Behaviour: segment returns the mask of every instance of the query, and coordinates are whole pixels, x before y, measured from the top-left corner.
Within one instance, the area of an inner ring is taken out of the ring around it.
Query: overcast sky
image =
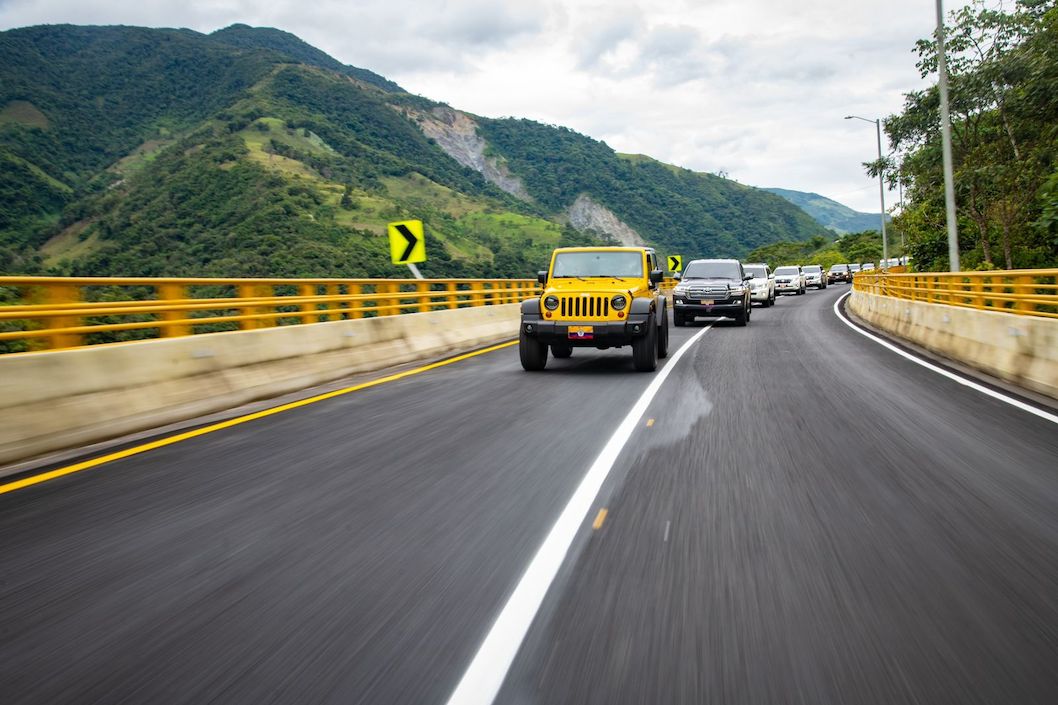
[[[377,71],[411,91],[485,117],[518,116],[570,127],[624,152],[641,153],[694,170],[725,173],[743,183],[818,192],[860,210],[878,211],[877,183],[867,179],[860,164],[876,157],[874,126],[842,116],[883,117],[902,108],[903,93],[923,86],[915,67],[914,42],[933,31],[935,7],[931,0],[579,0],[314,0],[310,2],[287,0],[0,0],[0,29],[47,23],[112,24],[192,28],[206,33],[236,22],[286,29],[345,63]]]

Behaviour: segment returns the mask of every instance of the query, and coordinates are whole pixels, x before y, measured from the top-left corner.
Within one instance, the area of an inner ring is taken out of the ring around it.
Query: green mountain
[[[555,245],[642,241],[687,256],[741,256],[753,248],[782,240],[804,241],[825,231],[798,209],[774,195],[707,174],[694,173],[639,156],[619,155],[605,144],[563,128],[519,120],[486,120],[407,93],[394,83],[367,70],[344,65],[286,32],[235,25],[208,35],[186,30],[109,27],[42,26],[0,32],[0,273],[173,276],[390,276],[404,274],[389,262],[385,223],[402,218],[422,218],[428,229],[430,259],[421,269],[435,276],[524,276],[540,267]]]
[[[764,190],[782,197],[797,206],[823,226],[840,234],[861,232],[880,229],[879,213],[867,213],[856,211],[838,202],[815,193],[803,192],[779,188],[765,188]],[[887,222],[891,220],[887,215]]]

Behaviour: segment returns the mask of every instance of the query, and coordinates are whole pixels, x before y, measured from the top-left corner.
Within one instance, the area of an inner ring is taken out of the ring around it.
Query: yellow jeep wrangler
[[[642,372],[656,370],[657,359],[666,357],[668,350],[668,313],[665,297],[658,292],[663,276],[653,249],[642,247],[578,247],[556,249],[552,256],[549,271],[538,273],[538,280],[545,286],[542,295],[522,302],[519,344],[521,365],[527,370],[542,370],[547,365],[548,347],[556,358],[570,358],[574,347],[591,347],[602,349],[632,345],[634,368]]]

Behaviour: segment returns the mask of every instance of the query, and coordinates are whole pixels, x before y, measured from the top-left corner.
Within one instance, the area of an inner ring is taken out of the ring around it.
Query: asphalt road
[[[497,703],[1052,703],[1058,700],[1058,443],[1055,425],[940,377],[857,335],[838,321],[830,308],[844,286],[757,308],[748,328],[714,325],[679,362],[623,450],[596,502],[609,513],[597,531],[588,515],[508,674]],[[652,376],[632,372],[628,351],[580,352],[540,374],[523,373],[514,347],[249,423],[0,496],[0,703],[444,703],[569,496]],[[672,328],[673,350],[698,330]]]

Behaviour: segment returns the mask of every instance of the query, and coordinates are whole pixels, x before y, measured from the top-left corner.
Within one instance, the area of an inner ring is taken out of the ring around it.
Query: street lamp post
[[[872,123],[876,126],[879,172],[879,186],[881,209],[880,220],[881,218],[881,232],[883,243],[883,269],[888,267],[888,247],[887,243],[886,218],[884,195],[884,166],[882,162],[882,156],[880,119],[873,120],[853,115],[848,115],[844,119],[858,119],[867,122]]]
[[[945,202],[949,255],[949,271],[954,272],[960,271],[960,264],[956,207],[954,193],[953,163],[951,139],[951,125],[949,107],[948,85],[945,50],[945,38],[942,0],[936,0],[937,30],[938,85],[940,102],[942,148],[942,159],[945,188]]]

